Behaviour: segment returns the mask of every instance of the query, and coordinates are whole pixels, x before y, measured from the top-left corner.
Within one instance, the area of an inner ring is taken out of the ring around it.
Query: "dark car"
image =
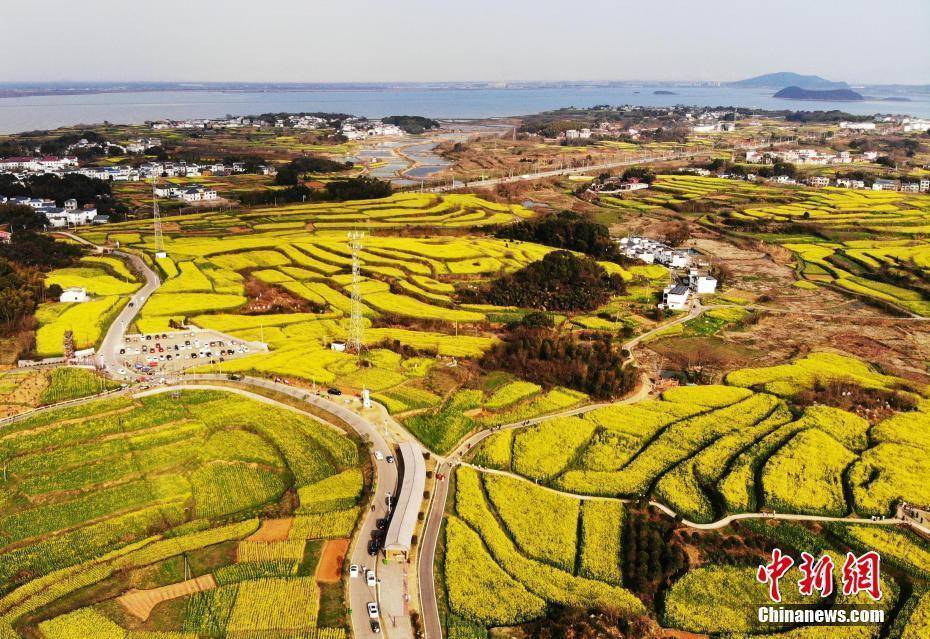
[[[385,530],[388,526],[388,519],[386,518],[379,518],[376,522],[376,528],[379,530]]]
[[[374,619],[376,620],[371,620],[371,628],[372,632],[376,634],[381,632],[381,626],[378,620]]]
[[[380,529],[375,529],[377,530],[372,530],[371,535],[372,540],[381,541],[385,538],[385,531]]]
[[[342,394],[342,392],[337,388],[328,388],[327,393],[331,395],[338,396]]]
[[[379,545],[377,541],[371,540],[368,544],[367,548],[369,556],[376,556],[379,551]]]

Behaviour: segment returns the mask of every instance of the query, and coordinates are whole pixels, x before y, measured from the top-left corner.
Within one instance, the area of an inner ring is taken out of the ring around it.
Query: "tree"
[[[539,243],[558,248],[584,253],[598,259],[605,260],[620,261],[621,257],[618,247],[612,239],[606,226],[595,222],[578,213],[570,211],[563,211],[555,214],[498,227],[494,231],[495,236],[499,238]]]
[[[656,178],[655,174],[647,167],[635,166],[625,170],[622,176],[624,180],[628,180],[632,178],[638,179],[642,182],[652,184]]]
[[[41,230],[48,222],[44,214],[36,212],[31,206],[22,205],[4,204],[0,206],[0,224],[8,225],[11,230],[15,232],[25,230]]]

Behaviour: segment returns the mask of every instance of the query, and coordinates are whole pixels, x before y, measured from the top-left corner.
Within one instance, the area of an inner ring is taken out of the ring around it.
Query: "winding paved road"
[[[259,378],[245,377],[237,381],[238,385],[264,389],[289,396],[334,416],[348,424],[364,440],[371,443],[372,450],[384,453],[381,460],[371,457],[374,473],[372,502],[353,541],[350,562],[363,568],[359,578],[351,579],[348,588],[354,637],[373,639],[381,636],[402,639],[413,639],[407,612],[409,598],[405,569],[394,564],[381,564],[367,553],[367,543],[378,519],[388,516],[387,492],[396,493],[398,486],[398,466],[385,460],[393,451],[394,440],[385,428],[384,434],[374,425],[344,405],[301,389]],[[132,305],[127,304],[111,324],[97,352],[97,362],[111,377],[128,381],[135,380],[135,371],[128,370],[126,375],[120,375],[119,351],[127,329],[149,297],[157,290],[161,283],[156,273],[137,255],[114,250],[114,255],[130,260],[138,273],[144,276],[146,284],[132,296]],[[203,385],[185,383],[185,381],[222,381],[227,383],[213,387],[246,395],[254,399],[293,410],[297,409],[267,397],[230,385],[227,375],[174,375],[168,384],[135,395],[142,396],[182,388],[203,388]],[[377,601],[381,612],[382,634],[373,633],[367,611],[367,603]],[[367,585],[364,575],[364,568],[372,568],[378,575],[378,585],[372,588]],[[100,246],[71,233],[59,233],[80,243],[101,250]],[[307,411],[300,411],[323,423],[328,422]]]
[[[133,293],[129,301],[112,322],[95,355],[96,363],[112,377],[124,381],[130,381],[136,378],[135,372],[130,369],[124,374],[118,373],[121,367],[119,351],[127,330],[146,301],[159,287],[161,282],[157,274],[138,255],[113,250],[112,254],[130,261],[136,273],[141,273],[145,280],[142,288]],[[86,239],[71,233],[57,233],[100,251],[104,248]]]

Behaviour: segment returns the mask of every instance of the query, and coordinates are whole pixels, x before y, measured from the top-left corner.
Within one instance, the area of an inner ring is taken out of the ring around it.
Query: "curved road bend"
[[[402,573],[395,574],[379,564],[377,560],[367,554],[367,542],[379,519],[387,516],[386,498],[388,492],[395,493],[398,482],[397,465],[371,457],[375,474],[373,481],[373,508],[366,511],[351,551],[349,562],[360,566],[361,576],[349,580],[349,603],[354,637],[370,639],[382,636],[396,638],[413,639],[404,624],[393,628],[390,617],[405,618]],[[274,391],[314,406],[346,422],[363,440],[370,441],[374,450],[389,454],[392,449],[376,426],[342,404],[291,386],[253,377],[245,377],[235,383]],[[269,397],[229,385],[185,384],[183,380],[229,381],[224,375],[185,375],[180,383],[163,386],[138,393],[137,397],[167,392],[177,389],[214,389],[237,393],[258,401],[301,413],[329,426],[325,420],[314,414],[277,401]],[[366,606],[369,602],[378,602],[381,613],[382,635],[372,632]],[[368,586],[364,577],[366,568],[374,569],[378,575],[380,585],[373,588]]]
[[[131,295],[130,300],[112,322],[95,356],[97,365],[101,367],[114,378],[123,380],[132,379],[134,375],[133,371],[128,371],[128,375],[119,375],[120,362],[119,350],[123,342],[127,329],[141,309],[147,299],[157,290],[161,283],[157,274],[137,255],[119,251],[113,251],[114,255],[127,259],[131,262],[137,273],[141,273],[145,280],[144,286]],[[99,250],[103,248],[73,233],[63,232],[58,234],[65,236],[80,243]]]
[[[375,470],[373,508],[366,513],[352,549],[351,562],[360,566],[363,571],[357,579],[350,579],[349,585],[353,632],[356,638],[374,638],[379,636],[388,636],[412,639],[407,612],[405,573],[394,565],[379,566],[377,560],[367,555],[367,542],[376,526],[377,519],[387,516],[387,492],[396,493],[398,482],[397,466],[383,460],[371,459]],[[119,378],[119,349],[128,328],[148,298],[157,290],[161,283],[156,273],[137,255],[114,251],[117,256],[128,258],[145,278],[145,285],[133,295],[134,306],[126,305],[112,323],[97,353],[97,361],[111,376]],[[262,379],[246,377],[240,383],[273,390],[313,405],[345,421],[364,439],[370,440],[375,450],[382,451],[386,457],[393,449],[375,426],[344,406],[324,397],[316,396],[289,386]],[[379,602],[383,635],[372,632],[366,606],[372,601]],[[368,587],[364,578],[364,568],[373,568],[379,576],[379,585],[374,588]],[[79,236],[66,232],[61,234],[83,244],[100,249],[101,247]],[[226,376],[190,375],[187,379],[227,380]],[[178,388],[184,385],[158,387],[152,392],[163,392],[168,388]],[[134,375],[131,370],[128,376],[131,380]],[[402,623],[395,627],[394,619]]]

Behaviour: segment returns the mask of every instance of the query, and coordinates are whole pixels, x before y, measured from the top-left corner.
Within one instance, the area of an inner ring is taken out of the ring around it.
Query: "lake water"
[[[395,114],[420,115],[437,118],[480,118],[527,114],[569,106],[588,107],[596,104],[658,106],[681,104],[704,106],[738,106],[770,109],[823,110],[837,109],[856,114],[901,113],[930,118],[930,96],[911,96],[911,102],[862,101],[852,102],[789,101],[771,98],[772,90],[702,87],[662,88],[674,91],[676,95],[654,95],[655,87],[583,87],[528,89],[468,89],[330,90],[279,92],[151,92],[11,98],[0,98],[0,133],[10,133],[108,121],[125,124],[162,119],[215,118],[227,115],[249,115],[270,112],[342,112],[368,117],[379,117]]]

